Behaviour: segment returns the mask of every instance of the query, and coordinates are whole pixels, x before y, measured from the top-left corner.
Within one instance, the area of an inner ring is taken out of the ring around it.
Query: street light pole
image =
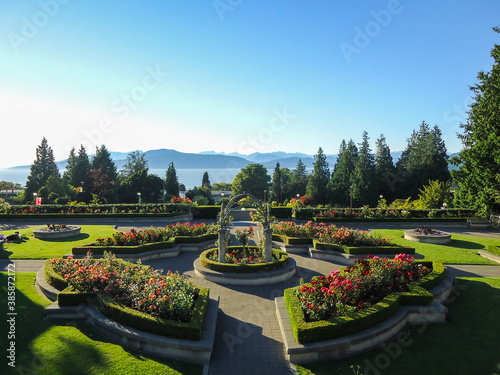
[[[138,203],[141,204],[141,193],[139,192],[137,193],[138,199]]]
[[[350,209],[352,209],[352,193],[353,187],[354,186],[350,185]]]

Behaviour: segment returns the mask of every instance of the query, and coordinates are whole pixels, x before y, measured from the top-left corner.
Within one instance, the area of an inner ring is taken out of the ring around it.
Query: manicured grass
[[[478,264],[497,265],[499,264],[482,257],[478,253],[479,250],[486,250],[487,245],[498,244],[498,240],[460,235],[456,234],[452,234],[452,240],[450,244],[442,245],[429,244],[410,241],[404,239],[404,230],[376,230],[375,232],[380,234],[384,238],[388,238],[395,244],[414,247],[417,253],[424,255],[426,260],[437,261],[447,264]]]
[[[500,311],[500,278],[460,278],[457,297],[446,306],[449,308],[448,323],[431,325],[424,323],[411,328],[407,337],[397,342],[388,343],[384,348],[371,351],[367,353],[342,360],[297,366],[300,375],[354,374],[350,366],[360,366],[359,374],[421,375],[462,374],[500,374],[500,347],[497,342],[500,335],[500,324],[498,324],[498,311]]]
[[[25,240],[21,240],[10,243],[4,244],[5,251],[0,252],[0,259],[47,259],[64,256],[70,254],[73,247],[87,244],[93,242],[100,237],[109,237],[116,232],[112,226],[108,225],[81,225],[81,234],[77,237],[52,241],[45,241],[33,237],[33,228],[29,228],[17,230],[21,235],[23,234],[28,238]],[[13,234],[15,230],[1,232],[5,235]]]
[[[143,355],[137,352],[131,351],[109,342],[92,331],[85,323],[76,321],[50,321],[42,318],[44,309],[51,302],[39,296],[34,287],[35,273],[16,273],[16,332],[16,368],[9,367],[4,355],[0,367],[0,374],[45,374],[49,375],[70,374],[202,374],[202,366]],[[7,307],[7,273],[3,272],[0,276],[0,311],[3,318],[0,322],[0,332],[2,332],[1,347],[2,353],[7,353],[7,334],[9,326],[6,319]]]

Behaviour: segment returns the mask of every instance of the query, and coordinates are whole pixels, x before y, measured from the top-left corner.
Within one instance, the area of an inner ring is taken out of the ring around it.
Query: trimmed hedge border
[[[285,235],[275,234],[272,235],[272,240],[282,242],[291,245],[299,245],[306,244],[308,245],[312,243],[312,239],[308,237],[289,237]]]
[[[166,249],[170,249],[174,247],[176,243],[200,243],[211,240],[216,240],[218,235],[215,233],[206,234],[197,236],[178,236],[170,238],[166,241],[152,243],[134,246],[96,246],[92,244],[79,246],[72,249],[72,253],[75,255],[85,255],[89,250],[94,254],[102,255],[105,251],[120,254],[140,254],[149,251]]]
[[[273,254],[279,259],[270,263],[246,264],[229,264],[216,262],[208,259],[207,254],[210,252],[218,251],[217,247],[212,249],[209,249],[201,253],[199,258],[201,266],[210,270],[219,272],[238,273],[256,273],[270,271],[284,268],[288,263],[288,254],[281,250],[273,249]],[[227,249],[241,248],[241,246],[231,246]]]
[[[438,262],[434,262],[432,272],[424,278],[418,282],[409,285],[411,292],[394,292],[385,297],[382,301],[366,309],[358,311],[350,317],[346,316],[335,317],[328,320],[313,322],[306,322],[304,314],[297,297],[294,292],[302,286],[286,289],[284,293],[285,302],[290,316],[292,329],[295,339],[302,344],[332,339],[363,330],[375,325],[386,319],[394,313],[399,305],[430,305],[433,301],[434,296],[426,289],[430,286],[439,284],[444,279],[444,266]]]
[[[208,306],[209,298],[209,288],[199,288],[199,294],[193,306],[193,314],[189,323],[163,319],[146,314],[130,308],[101,293],[97,293],[96,297],[98,308],[104,315],[120,323],[139,330],[156,334],[168,337],[189,340],[200,340],[203,326],[204,317]]]
[[[65,281],[63,277],[54,271],[52,266],[51,259],[47,259],[44,264],[44,272],[47,283],[57,289],[57,290],[61,291],[67,288],[68,286],[67,282]]]

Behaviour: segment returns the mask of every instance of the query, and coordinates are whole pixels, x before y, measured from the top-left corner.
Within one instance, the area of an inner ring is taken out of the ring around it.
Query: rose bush
[[[303,284],[296,293],[307,321],[327,320],[332,317],[347,315],[376,304],[392,292],[409,292],[409,284],[428,274],[431,270],[426,267],[414,262],[414,258],[404,254],[398,254],[393,260],[368,256],[368,259],[361,259],[355,262],[354,266],[345,268],[340,271],[333,271],[327,276],[314,277],[309,284]]]
[[[84,259],[75,259],[71,256],[66,259],[60,258],[51,260],[54,271],[62,276],[71,287],[78,292],[87,293],[103,293],[131,308],[157,317],[185,322],[189,322],[192,312],[192,308],[197,297],[199,291],[192,281],[176,273],[168,272],[166,276],[159,270],[117,260],[113,255],[106,253],[104,259],[93,259],[90,253]]]

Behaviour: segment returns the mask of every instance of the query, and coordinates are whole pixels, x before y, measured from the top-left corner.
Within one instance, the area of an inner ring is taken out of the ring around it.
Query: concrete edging
[[[276,312],[284,342],[286,355],[292,363],[299,364],[345,358],[374,349],[387,342],[399,337],[406,327],[410,325],[445,322],[446,314],[449,310],[441,302],[445,301],[452,292],[453,288],[453,279],[448,278],[430,292],[435,296],[433,304],[429,306],[399,306],[397,310],[391,317],[380,323],[365,330],[334,339],[305,344],[297,343],[293,334],[290,317],[283,297],[275,298]]]
[[[289,256],[288,264],[284,267],[280,269],[270,271],[253,273],[239,273],[219,272],[208,269],[202,266],[198,257],[193,264],[196,275],[207,280],[220,284],[235,285],[265,285],[277,283],[288,280],[295,275],[296,265],[296,261]]]
[[[479,252],[478,250],[479,255],[487,259],[494,261],[498,263],[500,263],[500,256],[493,254],[487,251],[480,250]]]

